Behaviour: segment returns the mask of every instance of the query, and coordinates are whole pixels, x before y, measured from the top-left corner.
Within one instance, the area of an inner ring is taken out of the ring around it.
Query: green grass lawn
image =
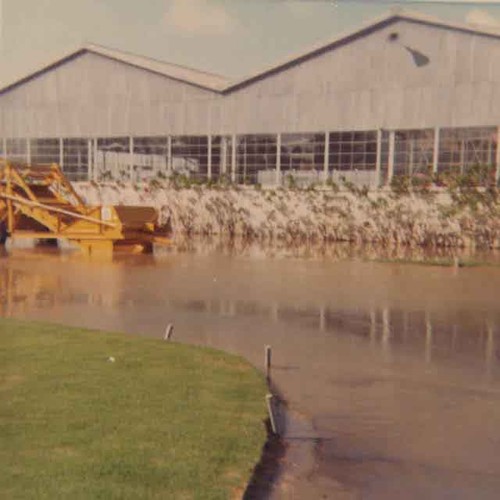
[[[266,385],[263,376],[242,359],[213,350],[149,339],[42,324],[0,319],[0,498],[47,499],[61,498],[88,499],[132,498],[191,499],[235,498],[240,496],[259,458],[266,436],[264,421],[266,417],[265,402]]]

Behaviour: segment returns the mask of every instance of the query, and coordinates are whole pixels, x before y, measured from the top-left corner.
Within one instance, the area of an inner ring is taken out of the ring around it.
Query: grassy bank
[[[258,460],[265,438],[265,383],[262,376],[242,359],[212,350],[141,338],[48,325],[0,319],[0,498],[135,498],[234,498],[241,494]]]

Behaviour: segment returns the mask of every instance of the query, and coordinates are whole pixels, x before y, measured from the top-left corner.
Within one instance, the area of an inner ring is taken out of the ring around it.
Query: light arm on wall
[[[426,55],[418,51],[407,46],[403,46],[411,55],[416,66],[418,67],[422,67],[428,64],[429,64],[430,60]]]
[[[417,50],[406,45],[401,45],[412,57],[414,63],[417,67],[421,67],[425,66],[430,63],[430,58],[421,52]],[[394,32],[389,34],[388,38],[387,38],[389,42],[394,43],[399,41],[399,33]]]

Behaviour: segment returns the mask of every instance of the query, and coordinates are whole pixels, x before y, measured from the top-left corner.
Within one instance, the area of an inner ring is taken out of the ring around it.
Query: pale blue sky
[[[231,77],[245,76],[327,39],[335,37],[387,12],[395,5],[422,12],[450,21],[484,23],[500,28],[500,5],[498,1],[437,0],[433,2],[402,0],[398,2],[383,0],[120,0],[0,0],[0,86],[15,80],[69,52],[85,42],[91,42],[197,68],[215,72]]]

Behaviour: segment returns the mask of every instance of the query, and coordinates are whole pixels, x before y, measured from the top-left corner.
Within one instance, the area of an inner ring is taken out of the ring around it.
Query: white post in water
[[[265,347],[265,365],[266,377],[269,381],[270,378],[271,362],[272,353],[271,346],[267,345]]]
[[[277,429],[276,422],[274,416],[272,405],[273,395],[271,394],[267,394],[266,397],[266,402],[269,415],[272,431],[274,434],[278,434]]]
[[[173,324],[169,323],[167,326],[164,337],[164,340],[171,340],[171,339],[173,332],[173,328],[174,330]]]

